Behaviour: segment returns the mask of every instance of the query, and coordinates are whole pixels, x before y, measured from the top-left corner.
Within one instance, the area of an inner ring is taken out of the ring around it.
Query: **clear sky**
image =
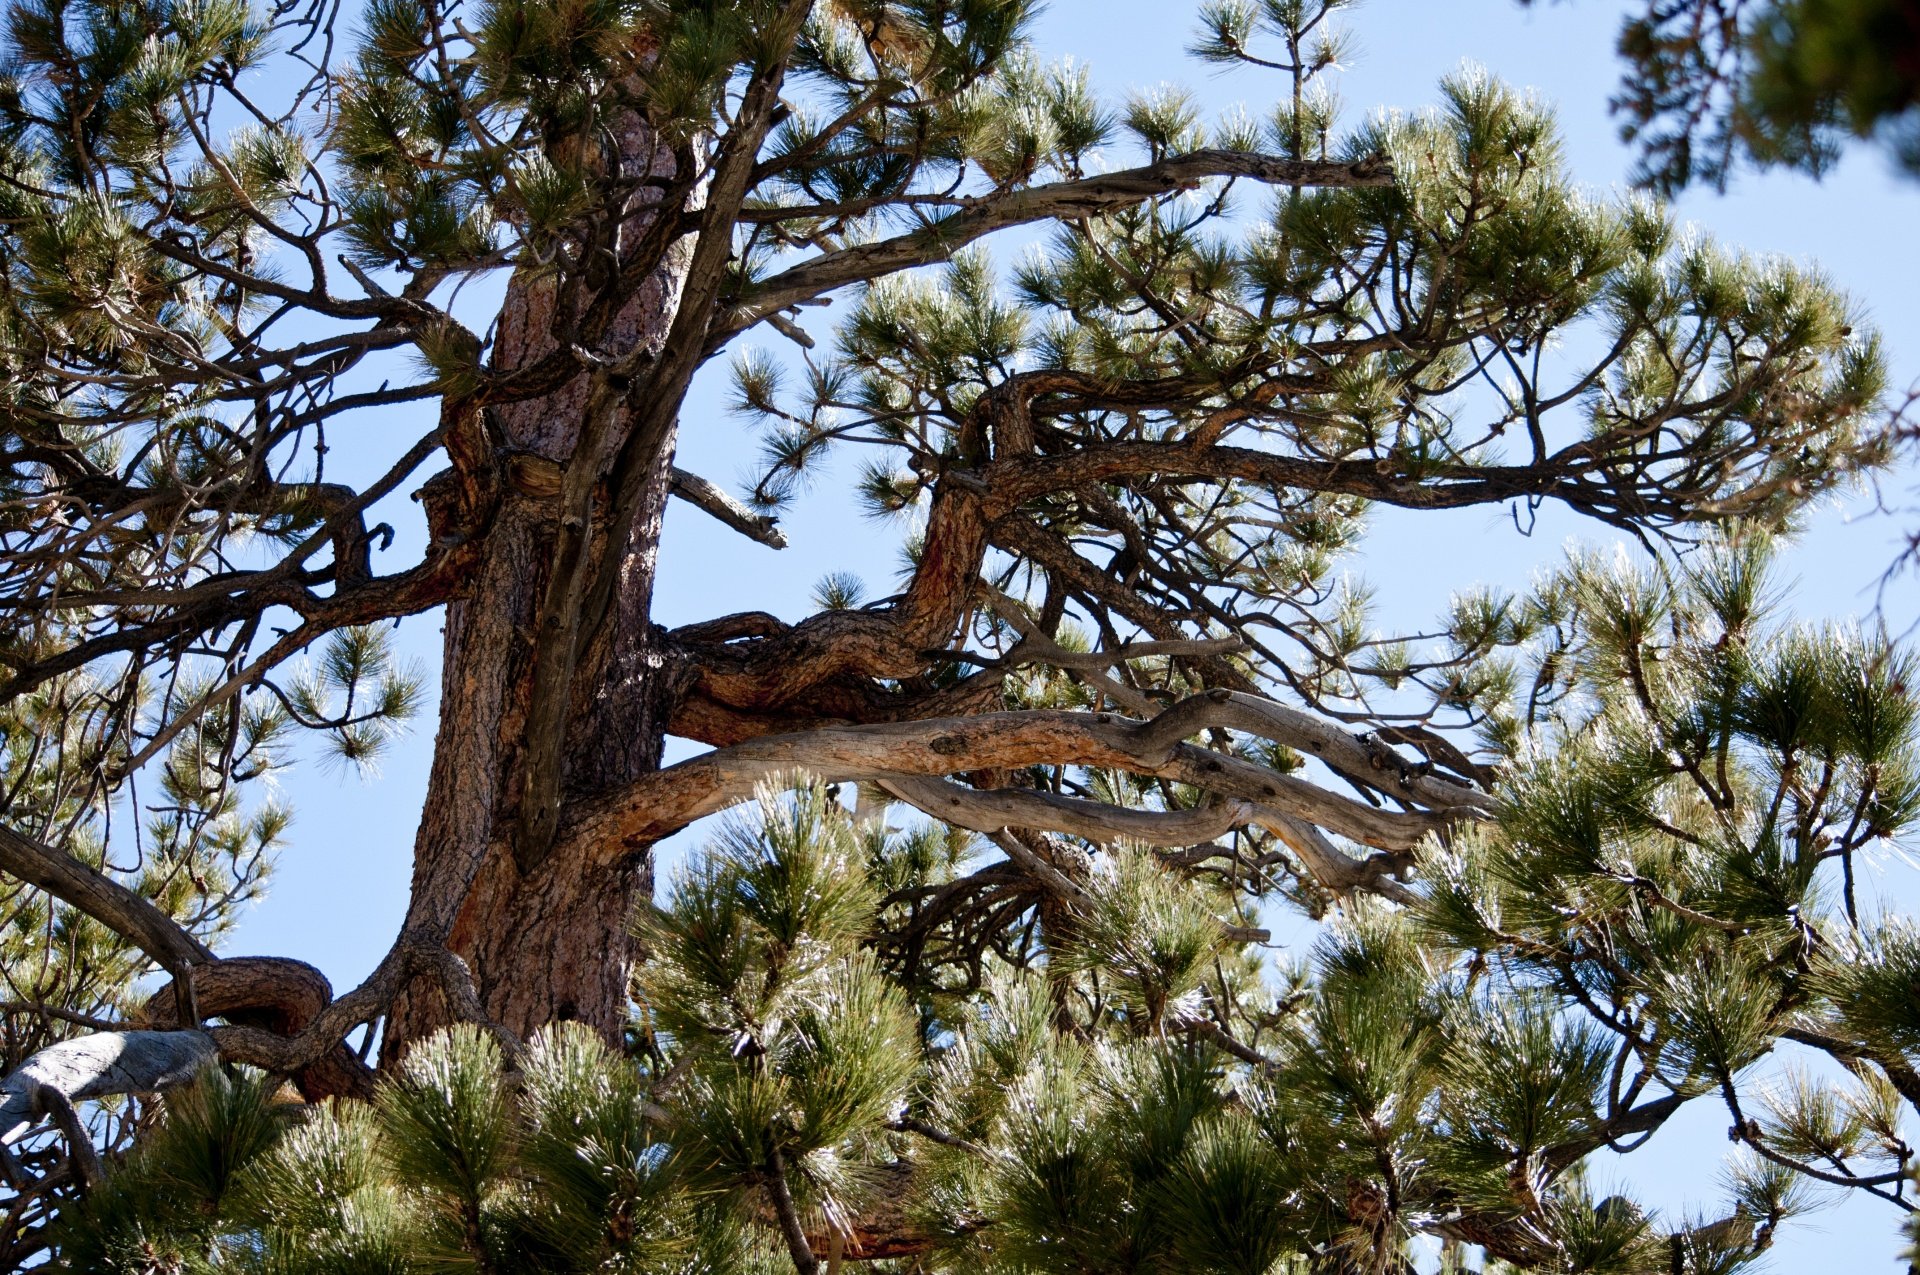
[[[1620,187],[1632,160],[1606,110],[1620,70],[1611,50],[1623,0],[1580,0],[1522,10],[1511,0],[1368,0],[1345,20],[1358,48],[1337,81],[1351,124],[1379,107],[1415,111],[1433,103],[1438,79],[1470,60],[1557,103],[1573,173],[1599,193]],[[412,840],[430,756],[432,711],[393,749],[376,779],[301,766],[282,786],[298,813],[271,894],[246,917],[226,951],[294,956],[318,964],[342,991],[365,975],[392,941],[405,907]],[[1879,151],[1859,147],[1821,184],[1796,174],[1742,175],[1729,193],[1692,192],[1678,205],[1682,215],[1727,244],[1817,263],[1864,305],[1888,339],[1897,389],[1920,380],[1920,183],[1899,179]],[[668,626],[752,607],[794,618],[809,613],[811,588],[827,571],[852,570],[883,595],[900,563],[895,534],[859,518],[830,477],[783,520],[792,548],[778,553],[748,542],[681,504],[669,510],[656,617]],[[1384,623],[1414,624],[1437,615],[1452,592],[1479,583],[1522,586],[1537,567],[1558,559],[1569,537],[1606,542],[1605,528],[1548,515],[1527,539],[1499,512],[1381,517],[1355,566],[1377,590]],[[1096,86],[1112,98],[1167,82],[1187,86],[1213,111],[1241,103],[1261,114],[1282,91],[1278,79],[1251,71],[1223,74],[1184,56],[1196,6],[1183,0],[1054,0],[1039,25],[1041,53],[1090,64]],[[1867,498],[1825,510],[1788,560],[1795,609],[1812,618],[1869,612],[1906,519],[1879,515]],[[1669,1209],[1716,1206],[1715,1170],[1727,1147],[1724,1112],[1701,1103],[1640,1153],[1599,1173],[1631,1182],[1636,1196]],[[1773,1253],[1772,1268],[1784,1272],[1892,1272],[1902,1243],[1891,1207],[1865,1198],[1789,1226]],[[745,473],[756,447],[749,427],[723,410],[724,366],[704,371],[683,418],[680,464],[728,485]],[[1878,886],[1894,906],[1920,911],[1920,873],[1897,859],[1885,865]],[[439,651],[438,614],[402,625],[402,646],[432,667]],[[1920,588],[1908,578],[1885,592],[1886,616],[1899,628],[1920,617]],[[1914,504],[1916,476],[1908,471],[1887,485],[1888,502]],[[682,833],[661,857],[675,861],[697,837]],[[352,449],[341,435],[335,456]]]

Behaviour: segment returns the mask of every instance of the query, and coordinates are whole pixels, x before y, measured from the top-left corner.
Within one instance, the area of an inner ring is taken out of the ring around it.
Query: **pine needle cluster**
[[[1282,76],[1274,108],[1211,118],[1177,88],[1104,103],[1083,70],[1036,58],[1030,0],[371,0],[335,62],[327,17],[216,0],[21,0],[8,14],[0,107],[0,771],[10,869],[0,939],[5,1100],[57,1123],[64,1113],[18,1066],[32,1053],[159,1026],[229,1060],[159,1101],[97,1086],[79,1095],[96,1142],[39,1124],[4,1159],[9,1255],[79,1272],[838,1274],[1409,1275],[1437,1247],[1447,1271],[1715,1275],[1760,1263],[1789,1218],[1843,1188],[1913,1211],[1905,1123],[1920,1106],[1920,929],[1876,911],[1864,883],[1920,821],[1916,656],[1879,632],[1783,616],[1769,563],[1818,501],[1890,463],[1882,351],[1855,303],[1813,269],[1722,248],[1647,197],[1598,198],[1576,185],[1547,106],[1473,70],[1444,81],[1434,110],[1345,130],[1328,82],[1343,53],[1335,0],[1223,0],[1203,6],[1196,55]],[[372,979],[288,1028],[279,1002],[193,1017],[192,975],[264,880],[290,820],[266,784],[303,740],[365,771],[425,700],[389,625],[445,606],[449,656],[446,752],[417,853],[428,898]],[[644,615],[669,494],[770,545],[773,519],[852,448],[867,512],[902,531],[907,583],[894,594],[833,571],[797,622],[748,609],[669,631]],[[1519,591],[1463,587],[1425,633],[1390,632],[1355,560],[1373,510],[1536,509],[1550,500],[1630,536],[1644,553],[1578,551]],[[539,956],[620,971],[592,1027],[531,979],[498,915],[583,917],[526,895],[637,882],[645,849],[794,759],[657,896],[605,898],[607,953],[544,932]],[[1732,1135],[1719,1206],[1668,1216],[1594,1180],[1594,1157],[1650,1144],[1688,1106],[1725,1111]],[[731,348],[736,409],[762,428],[748,509],[672,459],[694,369]],[[349,414],[433,403],[425,424],[351,487],[326,462]],[[406,567],[381,559],[405,538],[369,518],[437,457]],[[296,1081],[330,1063],[356,1082],[303,1102]],[[637,734],[616,762],[594,754],[617,707]],[[492,279],[510,299],[476,321],[467,284]],[[1296,963],[1275,957],[1274,932],[1312,922]],[[660,767],[669,729],[714,751]],[[978,241],[1035,228],[1016,261]],[[839,296],[831,335],[799,320]]]

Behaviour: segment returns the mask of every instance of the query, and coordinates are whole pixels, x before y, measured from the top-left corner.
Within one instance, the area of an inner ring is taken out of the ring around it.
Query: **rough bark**
[[[416,837],[412,889],[403,942],[445,946],[468,963],[486,1017],[519,1039],[551,1020],[579,1019],[616,1042],[625,1017],[630,915],[637,891],[649,881],[645,844],[596,862],[569,848],[532,860],[520,852],[538,669],[539,629],[563,524],[566,475],[603,470],[607,456],[587,453],[602,439],[586,428],[593,411],[593,373],[585,364],[579,374],[549,394],[489,411],[489,439],[509,477],[468,588],[447,609],[439,727],[425,805]],[[611,619],[568,680],[559,781],[562,793],[630,782],[659,766],[670,672],[648,620],[662,511],[673,484],[673,435],[668,429],[647,461],[649,472],[623,546]],[[510,283],[492,358],[501,372],[538,365],[560,348],[554,334],[573,320],[550,278],[522,274]],[[614,321],[602,346],[621,356],[657,354],[676,311],[688,263],[684,253],[671,251],[662,267],[638,288]],[[383,1036],[383,1064],[399,1058],[410,1043],[457,1019],[439,979],[415,976],[394,1000]],[[606,551],[606,512],[600,508],[580,532],[590,553]],[[617,439],[635,409],[622,402],[608,432]],[[642,232],[654,215],[642,208],[628,223],[630,233]],[[674,162],[669,152],[649,150],[656,171]]]

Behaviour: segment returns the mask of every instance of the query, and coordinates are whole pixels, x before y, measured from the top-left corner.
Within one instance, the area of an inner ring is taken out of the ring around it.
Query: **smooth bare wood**
[[[58,1043],[36,1053],[0,1081],[0,1146],[11,1144],[31,1129],[38,1115],[48,1114],[42,1088],[54,1091],[69,1103],[112,1095],[157,1092],[186,1083],[219,1060],[220,1052],[211,1035],[200,1031],[133,1031],[94,1033]]]
[[[1096,843],[1130,841],[1153,846],[1186,846],[1210,840],[1253,821],[1254,806],[1244,801],[1229,801],[1193,809],[1165,812],[1133,809],[1027,789],[982,790],[938,779],[894,778],[879,781],[881,788],[943,822],[987,834],[1011,827],[1038,829],[1071,834]]]

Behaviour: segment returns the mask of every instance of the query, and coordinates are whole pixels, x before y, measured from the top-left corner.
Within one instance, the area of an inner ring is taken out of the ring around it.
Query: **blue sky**
[[[1605,107],[1618,79],[1612,40],[1625,7],[1620,0],[1580,0],[1522,10],[1511,0],[1368,0],[1346,19],[1357,49],[1337,82],[1351,124],[1377,108],[1416,111],[1434,102],[1436,81],[1470,61],[1557,104],[1573,173],[1599,193],[1619,188],[1632,161]],[[432,736],[430,711],[370,780],[306,765],[281,781],[298,814],[269,897],[245,918],[226,950],[300,957],[321,967],[342,991],[367,973],[391,941],[405,908],[413,832],[424,789]],[[1920,184],[1899,180],[1879,151],[1860,147],[1821,184],[1795,174],[1741,175],[1730,193],[1692,192],[1678,204],[1681,215],[1728,244],[1817,263],[1861,302],[1888,339],[1896,388],[1920,381]],[[791,549],[778,553],[746,541],[679,503],[669,511],[656,614],[668,626],[750,607],[796,618],[810,611],[809,593],[827,571],[850,570],[883,587],[898,567],[897,536],[858,517],[830,478],[784,518]],[[1452,592],[1479,583],[1521,586],[1537,567],[1558,560],[1569,537],[1605,543],[1604,528],[1549,514],[1530,539],[1517,534],[1505,512],[1381,516],[1355,567],[1377,591],[1383,623],[1415,624],[1438,614]],[[1260,114],[1281,92],[1277,79],[1253,72],[1220,73],[1185,57],[1195,5],[1151,0],[1054,0],[1038,26],[1042,54],[1089,63],[1096,87],[1112,98],[1165,83],[1186,85],[1212,111],[1240,103]],[[1787,560],[1795,610],[1811,617],[1837,617],[1869,611],[1905,520],[1874,514],[1870,497],[1825,510]],[[1727,1146],[1724,1111],[1705,1109],[1670,1126],[1649,1148],[1600,1174],[1629,1181],[1639,1197],[1668,1208],[1715,1206],[1714,1171]],[[1790,1227],[1774,1251],[1773,1268],[1789,1272],[1894,1271],[1901,1242],[1891,1208],[1863,1198]],[[736,484],[755,454],[751,428],[724,411],[725,368],[717,363],[704,371],[684,414],[680,464],[725,484]],[[1897,859],[1885,865],[1877,885],[1894,906],[1920,907],[1920,874]],[[439,616],[430,614],[402,625],[402,647],[431,666],[438,653]],[[1920,589],[1906,579],[1885,592],[1886,615],[1899,628],[1920,617]],[[1888,484],[1889,501],[1913,501],[1916,477],[1908,472]],[[683,834],[661,857],[676,860],[696,838]]]

